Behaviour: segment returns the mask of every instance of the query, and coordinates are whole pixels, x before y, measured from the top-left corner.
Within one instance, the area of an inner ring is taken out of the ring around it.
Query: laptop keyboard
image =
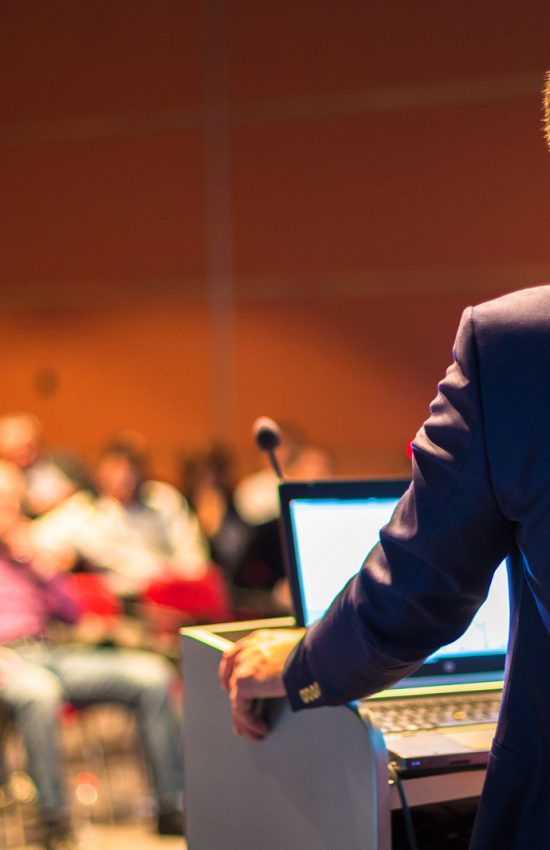
[[[436,696],[420,698],[394,698],[378,703],[376,701],[360,703],[360,713],[367,713],[375,724],[383,733],[402,732],[412,732],[437,728],[483,723],[493,723],[498,719],[501,697],[500,692]]]

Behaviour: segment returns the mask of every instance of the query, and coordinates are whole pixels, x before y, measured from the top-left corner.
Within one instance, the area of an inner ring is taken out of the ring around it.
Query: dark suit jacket
[[[550,285],[510,294],[464,312],[456,340],[453,362],[441,384],[429,418],[414,440],[413,482],[381,536],[381,543],[369,554],[359,574],[340,592],[323,620],[311,628],[288,663],[284,681],[294,709],[340,703],[376,692],[412,672],[428,654],[462,634],[484,599],[495,568],[509,551],[512,601],[511,633],[502,708],[472,843],[474,850],[499,850],[550,847],[550,533]]]

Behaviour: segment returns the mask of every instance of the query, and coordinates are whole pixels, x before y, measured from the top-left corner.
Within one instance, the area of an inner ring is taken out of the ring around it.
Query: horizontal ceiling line
[[[268,302],[280,299],[289,301],[336,300],[359,298],[379,298],[387,295],[418,296],[452,292],[503,291],[550,282],[550,259],[546,262],[529,263],[487,264],[447,267],[435,265],[416,268],[369,269],[338,273],[301,276],[297,274],[238,276],[234,277],[233,303]],[[204,280],[166,278],[141,279],[135,283],[130,280],[97,282],[59,283],[49,281],[26,283],[3,283],[0,289],[0,309],[40,309],[84,307],[109,307],[151,304],[208,304],[212,299]]]
[[[261,100],[229,104],[228,121],[234,127],[266,122],[291,120],[297,121],[348,115],[359,115],[408,109],[423,109],[463,103],[475,103],[514,98],[530,97],[541,93],[544,74],[521,74],[433,83],[423,85],[384,87],[371,90],[347,91]],[[227,110],[227,103],[221,104],[207,104],[203,107],[178,108],[130,113],[88,115],[72,119],[47,119],[17,123],[0,123],[0,145],[9,146],[72,141],[86,141],[96,138],[147,136],[189,130],[202,130],[216,124],[218,112]]]

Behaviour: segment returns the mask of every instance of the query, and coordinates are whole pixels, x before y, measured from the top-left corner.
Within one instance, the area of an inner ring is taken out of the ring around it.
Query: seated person
[[[291,600],[281,544],[279,524],[279,501],[278,490],[279,480],[272,467],[267,467],[244,478],[235,489],[235,504],[238,515],[248,526],[251,532],[247,552],[234,576],[234,584],[241,589],[241,597],[250,610],[249,616],[277,616],[291,611]],[[279,460],[287,480],[306,481],[331,479],[334,474],[333,458],[327,449],[309,443],[293,428],[287,426],[283,429]]]
[[[209,565],[208,545],[201,532],[196,518],[179,492],[169,484],[147,479],[145,457],[129,445],[119,442],[106,447],[100,459],[94,477],[95,493],[79,492],[53,511],[38,520],[34,528],[35,539],[59,549],[72,547],[89,566],[101,570],[113,592],[121,599],[137,600],[152,581],[165,578],[200,579],[206,575]]]
[[[41,423],[34,415],[22,412],[0,415],[0,458],[16,465],[23,474],[25,482],[23,505],[24,512],[29,516],[34,517],[42,515],[64,501],[73,491],[87,485],[87,478],[82,461],[72,452],[52,452],[45,449],[43,444]]]
[[[233,502],[233,456],[230,450],[219,444],[212,444],[208,449],[186,456],[183,463],[182,490],[187,501],[197,516],[202,531],[208,541],[213,561],[220,566],[227,579],[231,583],[247,555],[253,530],[238,514]]]
[[[153,654],[128,650],[83,648],[77,645],[57,646],[48,641],[45,630],[51,616],[73,623],[78,617],[76,606],[66,590],[64,576],[53,556],[36,551],[29,533],[29,522],[21,515],[21,502],[25,487],[23,476],[15,466],[0,460],[0,582],[4,591],[0,595],[0,701],[13,715],[27,754],[28,768],[37,788],[43,828],[42,845],[47,850],[67,850],[73,843],[66,797],[62,779],[62,758],[59,739],[59,708],[67,701],[77,706],[101,702],[118,703],[131,709],[136,715],[157,808],[157,827],[160,834],[183,834],[183,818],[180,807],[183,787],[180,739],[169,695],[174,672],[169,663]]]

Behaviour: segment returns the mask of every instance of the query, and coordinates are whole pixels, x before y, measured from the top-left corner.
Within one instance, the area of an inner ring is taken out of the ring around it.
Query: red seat
[[[66,577],[69,591],[77,603],[82,614],[93,614],[105,618],[117,618],[121,612],[121,606],[118,599],[110,590],[102,575],[94,573],[70,573]]]
[[[188,622],[199,622],[208,623],[228,621],[232,618],[231,600],[226,582],[220,570],[212,564],[203,578],[192,580],[177,578],[169,578],[156,580],[151,583],[142,598],[143,605],[150,608],[155,607],[171,611],[180,618]]]

